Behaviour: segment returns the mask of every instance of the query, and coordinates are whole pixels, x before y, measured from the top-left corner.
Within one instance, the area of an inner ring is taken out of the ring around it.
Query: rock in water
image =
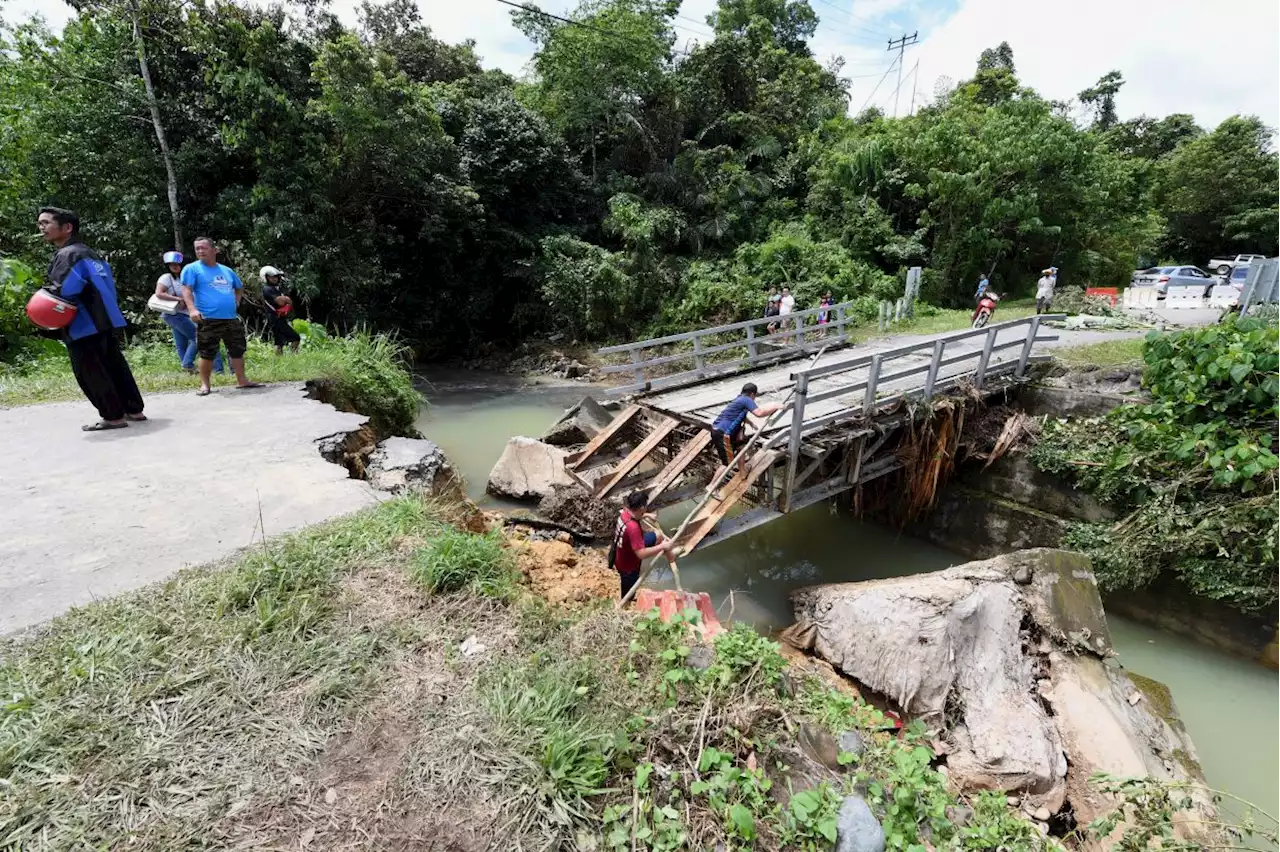
[[[586,443],[592,439],[611,422],[613,415],[592,397],[587,396],[565,413],[542,437],[542,442],[556,446],[570,446]]]
[[[850,795],[844,799],[838,815],[836,852],[885,852],[885,837],[883,829],[865,801],[857,795]]]
[[[859,682],[889,697],[910,714],[951,723],[948,783],[965,792],[994,788],[1021,794],[1016,800],[1030,813],[1057,813],[1067,801],[1081,825],[1115,806],[1087,783],[1094,771],[1190,785],[1193,807],[1174,816],[1178,837],[1206,846],[1221,842],[1213,826],[1217,818],[1191,746],[1161,685],[1130,676],[1105,660],[1114,653],[1101,603],[1087,557],[1065,551],[1038,549],[1019,552],[934,573],[894,579],[810,587],[793,592],[798,629],[811,639],[813,650]],[[1149,700],[1128,701],[1136,688]]]
[[[502,455],[492,470],[487,485],[487,491],[492,494],[517,500],[539,500],[551,494],[555,485],[570,485],[574,482],[565,470],[564,460],[567,455],[565,451],[529,437],[518,436],[511,438]]]
[[[861,683],[889,697],[910,715],[941,718],[950,698],[963,712],[953,734],[958,747],[948,764],[976,789],[1026,790],[1060,799],[1067,767],[1056,729],[1034,695],[1031,665],[1021,655],[1020,630],[1025,611],[1020,589],[1001,567],[979,562],[929,574],[878,581],[810,587],[793,592],[798,622],[815,625],[814,650]]]

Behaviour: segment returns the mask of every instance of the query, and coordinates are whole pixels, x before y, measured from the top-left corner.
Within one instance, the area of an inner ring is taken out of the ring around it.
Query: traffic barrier
[[[1125,289],[1122,294],[1122,303],[1125,308],[1150,309],[1158,306],[1158,290],[1154,287],[1131,287]]]
[[[1169,309],[1187,309],[1200,308],[1204,306],[1204,288],[1200,285],[1192,285],[1188,286],[1169,287],[1164,306]]]
[[[1087,296],[1107,298],[1111,306],[1114,307],[1118,300],[1118,292],[1117,288],[1112,288],[1086,287],[1085,294]]]
[[[1210,293],[1209,300],[1209,306],[1215,308],[1222,308],[1233,307],[1238,303],[1241,291],[1234,286],[1229,284],[1218,284],[1213,287]]]

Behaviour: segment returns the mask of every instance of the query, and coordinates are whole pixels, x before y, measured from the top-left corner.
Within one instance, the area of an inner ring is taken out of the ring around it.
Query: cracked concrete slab
[[[217,560],[268,537],[371,506],[384,496],[319,455],[317,439],[357,429],[367,419],[306,398],[301,382],[242,391],[226,387],[203,399],[192,393],[147,395],[146,412],[150,420],[118,431],[84,433],[79,426],[97,419],[85,401],[39,405],[0,410],[0,578],[0,635],[38,624],[73,607],[162,580],[181,568]]]

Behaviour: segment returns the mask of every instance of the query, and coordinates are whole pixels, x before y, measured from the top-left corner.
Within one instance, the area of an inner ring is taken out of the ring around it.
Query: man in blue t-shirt
[[[197,326],[196,342],[199,359],[200,389],[197,395],[206,396],[211,392],[210,382],[214,359],[221,345],[225,344],[239,389],[263,387],[260,383],[249,381],[245,374],[244,361],[247,341],[243,325],[238,316],[238,308],[243,292],[243,282],[233,270],[217,262],[217,247],[209,237],[198,237],[195,242],[197,261],[184,267],[179,278],[190,318]]]
[[[748,416],[763,419],[779,410],[782,405],[775,403],[757,404],[758,388],[754,383],[746,383],[738,395],[721,412],[712,425],[712,443],[723,466],[718,472],[713,482],[719,482],[728,467],[737,456],[739,472],[745,470],[745,459],[738,452],[745,443],[745,423]],[[717,491],[715,499],[721,499]]]

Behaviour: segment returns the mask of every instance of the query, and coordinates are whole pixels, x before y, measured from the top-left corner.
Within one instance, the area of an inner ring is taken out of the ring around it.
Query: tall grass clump
[[[495,532],[480,535],[449,528],[431,540],[415,557],[411,570],[413,578],[432,594],[465,590],[496,597],[507,597],[515,587],[514,567],[511,555],[504,547],[501,535]]]
[[[409,368],[411,356],[410,349],[392,336],[360,330],[344,338],[329,338],[317,347],[328,356],[321,372],[316,378],[327,385],[327,400],[340,409],[358,412],[369,417],[371,426],[381,435],[418,435],[414,425],[424,400],[415,388]]]

